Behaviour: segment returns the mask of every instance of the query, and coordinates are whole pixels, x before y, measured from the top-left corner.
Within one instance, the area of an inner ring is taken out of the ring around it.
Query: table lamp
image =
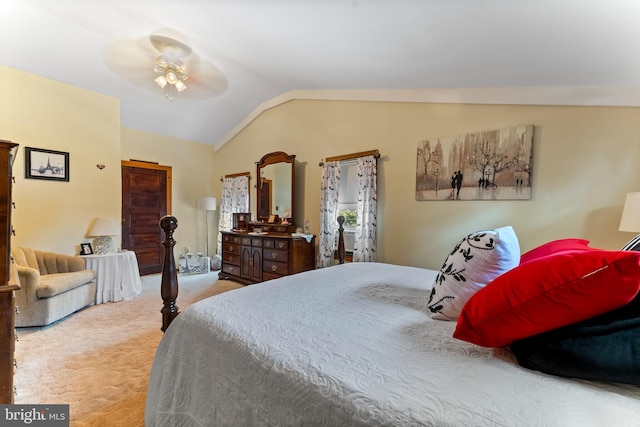
[[[639,233],[640,231],[640,192],[636,192],[632,193],[627,193],[619,229],[619,231],[623,231]],[[640,251],[640,234],[638,234],[623,247],[622,250],[627,250]]]
[[[94,242],[94,250],[96,254],[106,254],[111,252],[111,236],[118,235],[120,231],[120,228],[116,221],[111,218],[95,218],[86,237],[97,237]]]

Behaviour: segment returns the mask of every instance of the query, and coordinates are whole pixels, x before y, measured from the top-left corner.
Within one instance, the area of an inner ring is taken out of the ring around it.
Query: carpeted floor
[[[15,355],[18,366],[15,372],[14,383],[17,389],[15,404],[70,404],[71,426],[144,426],[143,419],[148,377],[157,345],[162,336],[161,326],[162,322],[160,289],[161,275],[142,276],[143,291],[141,295],[128,301],[112,302],[86,308],[49,326],[37,328],[19,328]],[[192,303],[213,295],[243,286],[231,281],[217,281],[217,271],[207,274],[179,275],[179,295],[177,303],[181,311]]]

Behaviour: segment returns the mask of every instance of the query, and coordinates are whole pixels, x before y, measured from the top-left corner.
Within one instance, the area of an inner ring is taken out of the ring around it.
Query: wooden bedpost
[[[176,300],[178,295],[178,286],[177,271],[173,249],[176,242],[173,237],[173,231],[178,227],[178,222],[176,218],[170,215],[166,215],[161,218],[159,223],[166,236],[162,242],[164,249],[164,256],[161,285],[161,294],[164,304],[161,311],[162,315],[162,327],[161,329],[164,333],[174,318],[179,314],[179,308],[176,304]]]
[[[344,264],[346,255],[343,232],[344,232],[343,224],[346,219],[342,216],[338,216],[337,221],[339,225],[338,231],[339,235],[338,240],[338,256],[339,264]]]

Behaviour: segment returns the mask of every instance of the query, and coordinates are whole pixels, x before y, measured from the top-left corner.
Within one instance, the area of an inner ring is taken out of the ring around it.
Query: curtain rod
[[[250,172],[240,172],[242,173],[229,174],[224,176],[224,178],[231,178],[244,176],[248,176],[249,181],[251,179]],[[221,177],[220,179],[221,183],[223,181],[223,177]]]
[[[347,160],[356,159],[361,157],[372,156],[376,159],[379,159],[380,157],[379,151],[377,149],[375,150],[365,151],[361,152],[344,155],[338,156],[329,157],[319,162],[319,166],[323,166],[325,162],[340,161]]]

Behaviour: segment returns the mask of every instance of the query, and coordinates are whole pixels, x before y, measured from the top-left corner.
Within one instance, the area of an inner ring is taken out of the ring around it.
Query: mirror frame
[[[256,162],[256,210],[257,212],[256,217],[257,221],[265,221],[269,219],[266,217],[260,217],[261,208],[260,197],[260,190],[258,187],[260,184],[261,169],[269,165],[277,163],[287,163],[291,164],[291,188],[290,192],[291,196],[291,224],[295,223],[295,155],[288,155],[287,153],[280,151],[276,151],[264,155],[259,162]]]

